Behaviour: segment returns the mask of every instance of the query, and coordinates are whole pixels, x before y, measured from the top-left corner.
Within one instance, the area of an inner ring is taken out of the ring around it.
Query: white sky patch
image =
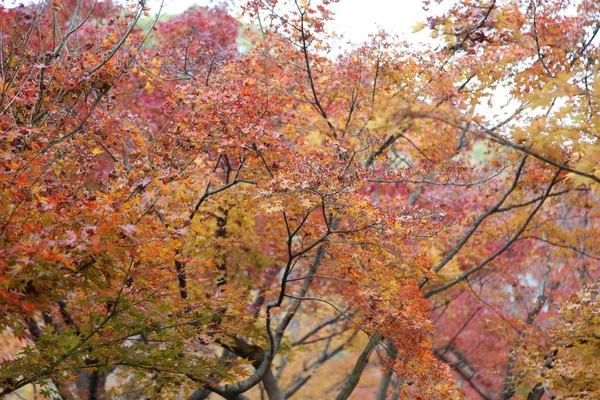
[[[413,28],[417,23],[426,19],[426,14],[422,7],[422,0],[340,0],[339,3],[333,5],[331,9],[335,12],[334,19],[329,25],[331,30],[344,36],[344,42],[359,43],[367,40],[370,34],[376,34],[381,30],[398,35],[401,39],[414,42],[427,41],[429,33],[425,30],[413,35]],[[208,6],[218,4],[220,1],[208,0],[165,0],[162,12],[164,14],[179,14],[193,5]],[[152,12],[158,12],[160,0],[149,0],[148,5],[152,8]],[[293,1],[289,1],[293,6]]]
[[[413,28],[417,23],[426,19],[426,15],[420,0],[406,0],[402,1],[394,0],[342,0],[333,6],[335,14],[334,29],[343,35],[349,42],[360,42],[366,40],[369,34],[375,34],[382,30],[397,34],[404,40],[413,35]]]

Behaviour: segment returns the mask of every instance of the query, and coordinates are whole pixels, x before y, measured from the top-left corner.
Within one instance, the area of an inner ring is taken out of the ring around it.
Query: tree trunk
[[[380,337],[380,333],[378,332],[371,337],[368,343],[359,357],[354,368],[349,375],[341,391],[336,398],[336,400],[346,400],[354,390],[368,362],[369,357],[373,350],[379,342]]]
[[[376,400],[385,400],[387,397],[388,390],[391,380],[393,371],[387,365],[385,371],[380,381],[379,387],[376,396]],[[386,342],[387,350],[389,357],[389,363],[393,363],[397,356],[397,350],[393,342],[389,338]]]

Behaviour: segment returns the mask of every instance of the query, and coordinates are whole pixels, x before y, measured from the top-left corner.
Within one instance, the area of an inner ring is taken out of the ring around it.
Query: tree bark
[[[388,391],[392,376],[392,369],[387,367],[381,379],[376,396],[376,400],[386,400]],[[392,340],[388,339],[386,342],[387,348],[387,352],[390,357],[390,362],[392,362],[396,359],[397,355],[397,350]]]
[[[354,368],[349,375],[341,391],[336,398],[336,400],[346,400],[354,390],[368,362],[369,357],[373,350],[379,342],[380,337],[380,333],[378,331],[376,334],[372,335],[369,341],[359,357]]]
[[[285,399],[284,395],[279,386],[277,382],[273,373],[272,368],[269,368],[266,373],[262,381],[264,388],[267,393],[269,400],[283,400]]]

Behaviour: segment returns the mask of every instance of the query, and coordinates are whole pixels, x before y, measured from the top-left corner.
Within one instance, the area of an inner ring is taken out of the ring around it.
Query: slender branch
[[[300,9],[300,5],[295,0],[300,16],[300,23],[299,34],[300,34],[302,43],[301,48],[306,68],[306,71],[309,82],[310,88],[314,102],[314,106],[326,122],[328,126],[331,130],[334,138],[338,137],[337,136],[336,130],[329,120],[326,112],[321,104],[319,97],[317,93],[314,80],[308,51],[309,43],[306,42],[309,37],[309,33],[306,31],[305,24],[305,13]]]
[[[483,400],[493,400],[492,396],[478,386],[474,381],[476,373],[468,364],[461,354],[452,349],[449,354],[453,356],[457,360],[455,361],[451,360],[448,354],[443,356],[439,350],[434,351],[435,356],[441,361],[447,364],[460,375],[462,379],[470,385],[479,395]]]
[[[536,203],[542,199],[544,195],[537,197],[522,203],[514,204],[499,208],[496,212],[504,212],[512,210],[512,209],[525,207]],[[573,189],[566,189],[564,190],[549,194],[548,197],[554,197],[562,195],[573,191]],[[574,189],[577,190],[586,191],[590,189]]]
[[[480,306],[471,314],[451,339],[445,347],[444,350],[441,355],[443,357],[452,346],[458,337],[464,330],[481,309],[483,307],[481,306]]]
[[[518,150],[550,165],[563,170],[589,179],[600,184],[600,177],[595,175],[594,173],[590,173],[578,170],[560,162],[555,161],[545,156],[531,150],[533,147],[513,143],[498,134],[494,133],[491,129],[487,129],[482,127],[485,131],[490,139],[491,140],[502,145]]]
[[[427,179],[421,179],[417,180],[413,179],[403,179],[399,180],[383,179],[367,179],[368,182],[381,183],[391,183],[396,184],[401,183],[428,184],[438,186],[468,187],[476,186],[489,181],[493,179],[499,175],[507,169],[504,167],[499,170],[495,172],[490,176],[475,181],[469,182],[442,182],[434,181]]]
[[[541,53],[539,41],[539,36],[537,30],[537,22],[536,13],[537,15],[535,0],[530,1],[533,17],[533,26],[534,40],[536,47],[536,51],[538,58],[542,65],[544,69],[550,77],[554,77],[552,73],[546,64]]]
[[[194,216],[202,204],[207,198],[215,194],[219,193],[232,187],[240,183],[255,185],[256,182],[237,179],[212,191],[210,191],[210,182],[208,183],[205,191],[196,204],[192,212],[189,217],[190,221]]]
[[[437,288],[431,290],[424,295],[425,298],[428,298],[435,294],[439,293],[453,286],[462,281],[485,266],[496,258],[509,248],[521,235],[525,230],[533,218],[542,206],[556,183],[558,179],[558,177],[562,170],[560,168],[554,176],[542,199],[530,214],[512,238],[505,243],[502,247],[487,258],[475,267],[463,273],[456,278],[445,284]]]
[[[369,286],[348,280],[330,276],[318,275],[312,275],[310,276],[306,276],[295,278],[291,278],[287,279],[287,282],[290,282],[303,280],[311,278],[315,278],[328,279],[333,280],[351,285],[354,285],[359,286],[365,288],[369,288]]]
[[[309,338],[317,333],[327,326],[332,325],[336,323],[344,317],[348,312],[351,308],[348,308],[342,312],[344,313],[339,313],[334,317],[326,320],[312,329],[307,333],[299,339],[292,342],[292,346],[303,345]]]
[[[304,369],[304,371],[309,371],[309,373],[305,375],[298,380],[293,384],[291,388],[285,391],[284,398],[286,399],[292,396],[308,382],[313,375],[315,370],[329,360],[338,354],[355,338],[359,331],[355,330],[345,341],[335,348],[330,351],[326,348],[318,359],[313,362],[310,366]]]
[[[527,157],[528,156],[524,156],[517,170],[511,186],[498,201],[485,212],[479,216],[471,228],[461,239],[449,253],[439,262],[437,266],[433,268],[433,271],[437,273],[449,263],[453,258],[462,248],[483,222],[488,217],[496,212],[509,196],[516,188],[523,170]],[[430,278],[424,277],[419,284],[419,288],[423,288]]]
[[[586,257],[595,260],[600,261],[600,257],[592,255],[583,251],[579,249],[574,246],[570,246],[570,245],[553,242],[547,239],[531,235],[533,236],[524,236],[519,239],[522,240],[526,240],[531,239],[543,242],[556,247],[567,249]]]

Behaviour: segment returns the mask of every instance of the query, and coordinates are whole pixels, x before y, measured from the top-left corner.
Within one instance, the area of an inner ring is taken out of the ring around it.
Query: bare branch
[[[487,258],[475,267],[463,273],[456,278],[445,284],[437,288],[431,290],[424,295],[425,298],[428,298],[435,294],[443,291],[453,286],[462,281],[485,266],[496,258],[511,246],[521,235],[525,230],[533,218],[542,206],[556,183],[561,170],[559,169],[554,176],[542,199],[535,208],[529,215],[525,221],[511,239],[506,242],[502,247]]]
[[[449,263],[452,259],[461,249],[476,231],[486,218],[495,213],[506,200],[512,192],[516,189],[526,161],[527,157],[526,155],[522,160],[517,170],[511,186],[498,201],[485,212],[479,216],[471,228],[445,257],[439,262],[437,266],[433,268],[433,271],[437,273]],[[427,283],[429,279],[428,277],[424,277],[419,283],[419,287],[422,288]]]

